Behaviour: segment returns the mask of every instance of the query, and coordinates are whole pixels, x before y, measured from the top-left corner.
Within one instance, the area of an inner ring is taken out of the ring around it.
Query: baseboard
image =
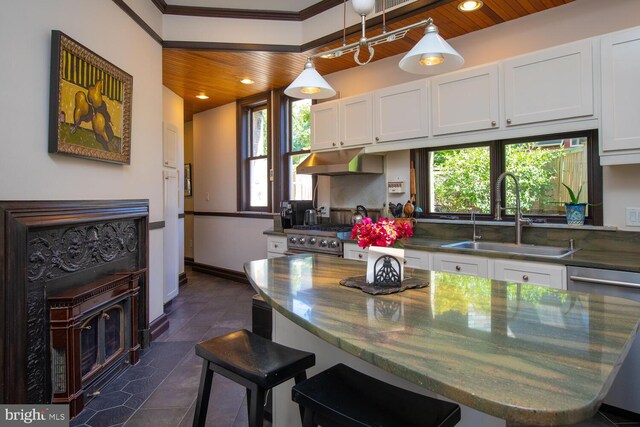
[[[157,338],[169,328],[169,318],[163,313],[159,317],[149,324],[150,333],[151,337],[151,342]]]
[[[244,273],[228,269],[208,265],[194,262],[192,266],[193,271],[201,272],[223,278],[242,283],[250,284]]]
[[[185,265],[193,265],[195,262],[193,257],[185,257],[184,259]]]
[[[179,286],[182,286],[187,284],[188,283],[188,279],[186,273],[184,272],[179,274]]]

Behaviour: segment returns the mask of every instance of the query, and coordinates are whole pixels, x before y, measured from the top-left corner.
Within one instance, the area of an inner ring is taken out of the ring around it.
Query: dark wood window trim
[[[267,92],[238,100],[237,103],[237,181],[238,185],[237,190],[237,209],[241,211],[264,212],[272,212],[272,198],[273,192],[270,180],[267,186],[268,190],[267,203],[267,207],[252,207],[250,204],[250,188],[249,177],[250,173],[249,158],[249,139],[250,113],[256,108],[266,107],[268,121],[267,130],[267,160],[268,168],[272,169],[272,137],[271,93]]]
[[[293,152],[290,151],[291,145],[292,128],[291,113],[291,104],[298,100],[285,96],[284,88],[275,92],[274,101],[274,123],[278,127],[275,147],[277,151],[274,150],[275,158],[279,160],[274,162],[276,189],[276,206],[279,206],[281,201],[287,200],[291,199],[289,180],[290,173],[289,166],[289,159],[291,155],[310,153],[310,150],[306,150]],[[312,183],[314,189],[317,182],[317,177],[313,175]]]
[[[414,162],[416,170],[416,180],[418,184],[416,199],[417,206],[427,206],[430,197],[429,190],[429,164],[428,157],[430,151],[467,148],[485,146],[490,147],[491,170],[490,175],[491,189],[495,189],[495,183],[498,177],[505,169],[505,159],[504,154],[506,145],[526,142],[530,142],[533,138],[543,140],[584,137],[588,137],[587,153],[588,201],[591,205],[588,210],[589,215],[585,218],[585,224],[596,225],[603,225],[603,210],[602,206],[603,196],[602,167],[600,163],[598,148],[598,130],[590,130],[555,134],[485,142],[483,143],[424,148],[411,150],[411,158]],[[426,211],[418,215],[419,218],[440,219],[470,219],[470,214],[460,213],[431,213]],[[537,221],[551,223],[565,223],[565,218],[561,216],[541,215],[525,215]],[[483,220],[493,220],[493,213],[495,209],[495,195],[492,190],[490,195],[491,205],[491,214],[478,214],[477,218]],[[508,212],[502,216],[507,221],[514,221],[514,213]],[[505,200],[504,189],[503,185],[502,201]]]

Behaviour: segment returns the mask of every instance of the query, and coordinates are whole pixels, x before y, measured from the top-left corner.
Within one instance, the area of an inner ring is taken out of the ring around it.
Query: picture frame
[[[191,197],[192,195],[192,167],[191,163],[188,163],[184,165],[184,196],[187,197]]]
[[[51,43],[50,105],[49,142],[49,153],[56,153],[121,164],[130,164],[131,142],[131,112],[133,77],[60,31],[53,29]]]

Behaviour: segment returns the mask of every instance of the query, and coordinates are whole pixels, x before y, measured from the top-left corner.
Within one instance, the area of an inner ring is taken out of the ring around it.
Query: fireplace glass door
[[[81,356],[81,376],[83,382],[114,359],[124,353],[127,343],[127,336],[125,328],[128,314],[128,299],[112,305],[107,308],[91,314],[81,323],[81,346],[80,350]]]

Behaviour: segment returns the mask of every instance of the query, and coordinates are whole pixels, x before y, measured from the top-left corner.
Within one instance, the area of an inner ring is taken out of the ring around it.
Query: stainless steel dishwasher
[[[640,301],[640,273],[627,272],[568,266],[568,290],[573,291],[589,292],[607,296],[620,297]],[[618,373],[604,403],[640,414],[640,335],[635,340],[628,355]]]

